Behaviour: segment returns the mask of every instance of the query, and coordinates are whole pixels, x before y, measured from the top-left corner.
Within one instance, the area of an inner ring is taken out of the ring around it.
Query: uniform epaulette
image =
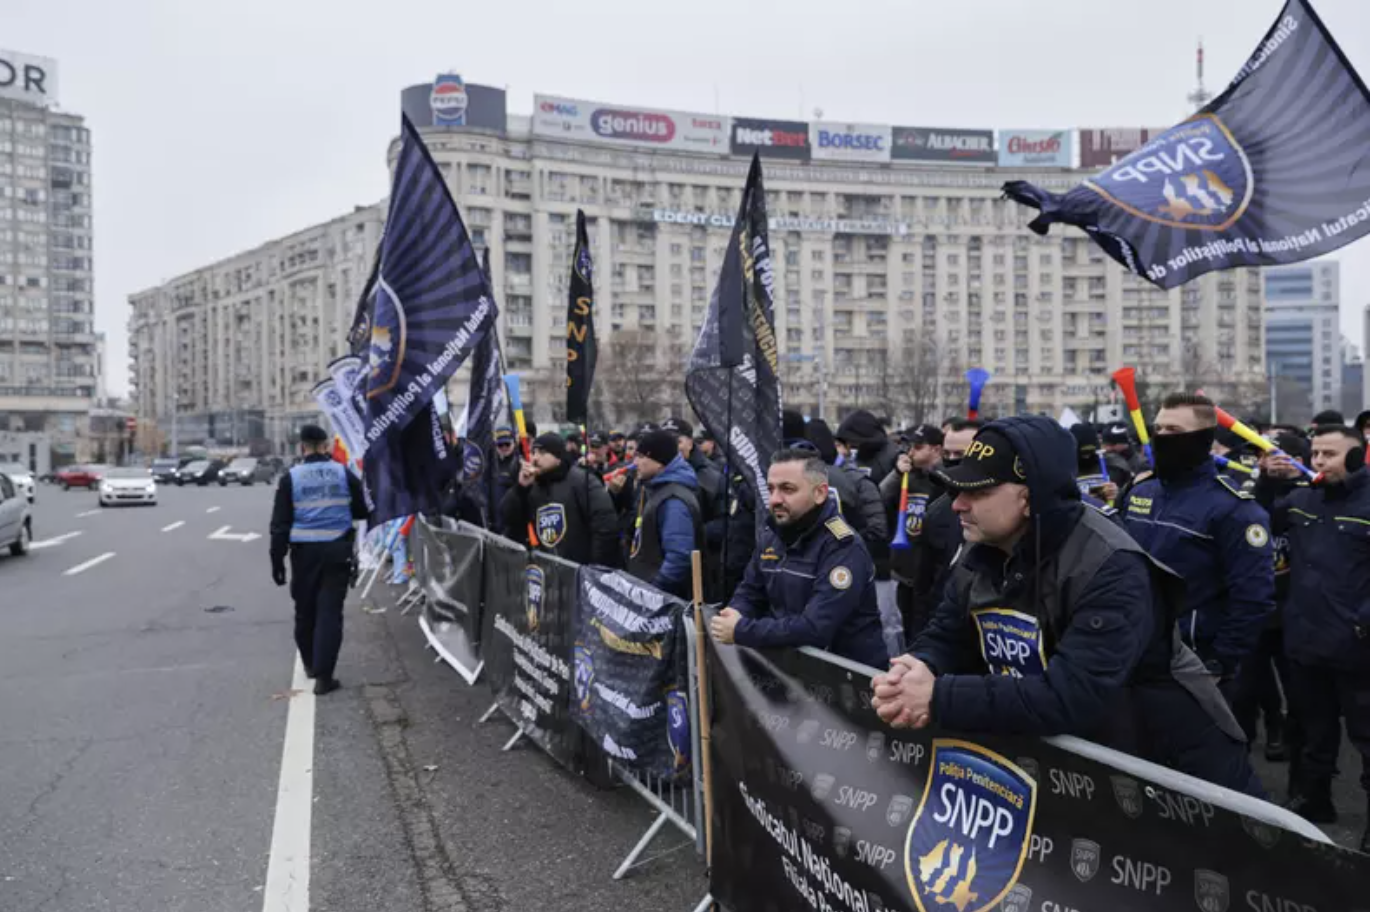
[[[826,522],[825,526],[837,540],[842,541],[855,535],[854,530],[840,517],[835,517]]]
[[[1217,481],[1227,490],[1234,494],[1237,498],[1253,500],[1253,495],[1249,492],[1237,487],[1229,476],[1222,474],[1215,475]]]

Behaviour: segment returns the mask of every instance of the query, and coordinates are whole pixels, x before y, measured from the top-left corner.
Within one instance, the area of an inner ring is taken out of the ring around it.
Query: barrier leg
[[[695,909],[694,912],[707,912],[710,908],[713,902],[712,896],[708,893],[701,901]]]
[[[499,702],[494,702],[479,718],[478,723],[481,724],[487,722],[499,709]]]
[[[524,732],[518,729],[501,749],[504,752],[508,751],[514,747],[524,736]]]
[[[668,820],[668,812],[660,812],[652,824],[625,858],[612,876],[614,880],[622,879],[629,869],[633,867],[659,831]]]

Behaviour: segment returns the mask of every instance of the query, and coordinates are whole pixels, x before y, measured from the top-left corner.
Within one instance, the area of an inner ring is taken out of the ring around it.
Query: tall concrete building
[[[81,116],[58,109],[56,62],[48,59],[0,50],[0,65],[16,76],[0,89],[0,430],[43,435],[59,461],[86,457],[78,450],[87,429],[85,419],[101,385],[99,342],[94,329],[91,157],[91,136]]]
[[[1330,260],[1270,268],[1264,274],[1264,285],[1267,358],[1280,394],[1280,417],[1285,420],[1304,423],[1318,411],[1342,408],[1342,339],[1339,326],[1339,262]]]
[[[568,272],[577,211],[586,211],[595,266],[595,318],[601,353],[592,402],[595,420],[622,423],[682,408],[682,369],[713,292],[752,153],[763,156],[772,248],[776,330],[785,403],[813,415],[835,416],[862,405],[906,422],[962,412],[967,391],[963,371],[978,364],[994,374],[983,400],[984,413],[1046,412],[1108,404],[1115,396],[1109,373],[1124,364],[1135,365],[1154,393],[1200,385],[1246,407],[1265,396],[1262,290],[1258,270],[1215,273],[1168,293],[1133,278],[1078,231],[1056,230],[1043,239],[1024,228],[1033,213],[1000,198],[1003,182],[1016,176],[1060,192],[1084,179],[1073,163],[1071,131],[999,131],[809,123],[628,108],[536,95],[531,116],[508,115],[504,91],[468,83],[459,107],[450,80],[406,88],[401,104],[428,144],[478,247],[489,247],[507,367],[524,375],[527,409],[538,419],[562,418]],[[203,391],[197,409],[233,408],[214,364],[233,334],[214,330],[225,300],[184,291],[238,269],[267,270],[285,242],[276,242],[132,297],[131,345],[139,362],[134,382],[141,416],[166,414],[170,365],[176,364],[185,390]],[[265,352],[287,351],[313,371],[295,386],[243,387],[240,401],[273,411],[309,410],[308,389],[341,339],[341,326],[322,332],[353,301],[316,297],[300,302],[303,312],[322,316],[321,333],[281,347],[272,302],[241,312]],[[174,318],[205,329],[203,353],[174,360],[164,342]],[[370,249],[349,262],[354,277],[365,277]],[[459,404],[465,396],[461,375],[449,388]]]

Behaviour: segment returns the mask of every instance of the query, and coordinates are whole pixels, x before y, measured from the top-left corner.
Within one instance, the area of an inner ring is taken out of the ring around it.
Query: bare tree
[[[926,338],[904,346],[895,357],[886,349],[874,353],[877,363],[874,369],[878,380],[876,404],[883,413],[914,422],[934,423],[941,419],[935,414],[943,360],[940,348],[933,339]]]
[[[683,398],[681,357],[676,361],[667,361],[674,342],[661,339],[652,332],[640,329],[628,329],[612,333],[598,354],[596,386],[601,388],[606,412],[623,422],[658,421]]]

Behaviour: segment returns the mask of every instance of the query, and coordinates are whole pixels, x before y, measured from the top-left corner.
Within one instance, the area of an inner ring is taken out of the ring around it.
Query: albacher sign
[[[910,232],[909,223],[870,219],[821,219],[797,217],[772,216],[768,219],[770,231],[842,234],[894,235],[903,236]],[[735,215],[728,213],[704,213],[662,209],[654,209],[646,215],[641,213],[642,219],[659,223],[699,226],[729,230],[734,227]]]
[[[993,131],[914,127],[893,127],[891,158],[898,160],[905,160],[978,164],[996,164],[997,154]]]
[[[727,154],[730,147],[730,121],[727,117],[624,106],[551,96],[535,95],[532,134],[546,138],[598,142],[647,148]]]

